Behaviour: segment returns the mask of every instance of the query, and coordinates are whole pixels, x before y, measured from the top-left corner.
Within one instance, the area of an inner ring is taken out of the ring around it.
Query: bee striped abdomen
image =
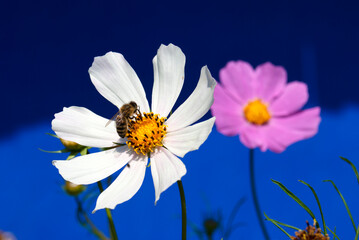
[[[116,120],[116,128],[118,135],[122,138],[124,138],[126,136],[127,130],[127,120],[128,122],[127,118],[122,118],[118,116]]]

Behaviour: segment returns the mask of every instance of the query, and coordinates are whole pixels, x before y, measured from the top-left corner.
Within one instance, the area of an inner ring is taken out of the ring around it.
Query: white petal
[[[128,148],[128,146],[124,146],[113,149],[107,150],[102,152],[94,153],[78,157],[71,160],[60,161],[54,160],[53,165],[58,168],[59,172],[64,179],[73,183],[78,184],[91,184],[107,177],[115,172],[125,165],[134,158],[137,154]]]
[[[73,141],[81,145],[93,147],[109,147],[114,145],[114,142],[119,143],[125,141],[120,138],[116,131],[115,124],[116,123],[112,122],[106,128],[106,124],[108,121],[108,119],[102,117],[85,108],[81,107],[74,107],[64,108],[62,112],[55,114],[55,118],[52,122],[52,128],[59,137],[68,140]]]
[[[124,104],[128,103],[131,101],[135,101],[140,108],[141,111],[149,111],[149,107],[143,87],[136,73],[121,54],[113,52],[108,52],[106,55],[95,58],[93,63],[89,70],[90,77],[93,83],[102,96],[119,108]]]
[[[190,151],[197,150],[207,138],[212,130],[215,119],[213,116],[212,118],[194,125],[172,132],[167,133],[163,143],[165,147],[173,153],[180,157],[182,157]]]
[[[207,66],[203,66],[201,70],[201,75],[198,83],[194,91],[184,103],[173,113],[165,124],[168,125],[168,131],[174,131],[186,127],[200,119],[203,115],[207,113],[211,106],[213,102],[213,94],[216,82],[208,70]]]
[[[156,55],[153,60],[154,74],[154,82],[152,94],[152,112],[159,114],[163,117],[167,117],[176,101],[179,95],[183,85],[184,80],[184,76],[185,56],[179,47],[172,44],[167,45],[169,46],[161,45]]]
[[[133,160],[125,167],[121,173],[116,179],[105,191],[101,193],[97,200],[96,206],[94,211],[98,211],[96,210],[106,208],[114,209],[117,205],[126,201],[130,199],[138,191],[142,184],[145,175],[146,167],[148,161],[147,156],[137,155],[137,158]]]
[[[155,204],[160,199],[160,194],[186,174],[186,168],[182,161],[165,148],[161,147],[155,149],[154,153],[151,154],[151,171],[155,189]]]

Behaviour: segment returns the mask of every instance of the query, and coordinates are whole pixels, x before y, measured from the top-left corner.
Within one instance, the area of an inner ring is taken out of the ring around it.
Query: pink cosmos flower
[[[218,131],[227,136],[239,135],[241,142],[247,147],[252,149],[258,147],[263,151],[270,150],[277,153],[284,151],[288,146],[298,141],[309,138],[317,133],[319,124],[321,120],[320,115],[320,108],[316,107],[305,110],[300,110],[307,102],[309,97],[306,83],[295,81],[287,83],[287,74],[285,69],[280,66],[275,66],[269,62],[260,65],[255,69],[248,63],[244,61],[230,61],[220,72],[220,76],[221,84],[216,85],[214,93],[214,102],[211,108],[212,113],[216,118],[216,126]]]

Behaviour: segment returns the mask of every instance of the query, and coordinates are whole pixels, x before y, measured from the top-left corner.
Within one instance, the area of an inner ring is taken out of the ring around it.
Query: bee
[[[134,118],[133,114],[141,115],[141,113],[137,104],[133,101],[123,105],[117,113],[107,122],[106,126],[108,126],[109,125],[111,121],[115,121],[116,125],[116,130],[118,134],[121,138],[125,138],[128,128],[128,124],[130,119]]]

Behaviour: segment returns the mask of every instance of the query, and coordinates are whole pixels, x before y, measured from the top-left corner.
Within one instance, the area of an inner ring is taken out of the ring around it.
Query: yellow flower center
[[[267,108],[267,105],[262,102],[262,101],[258,99],[248,103],[244,108],[243,111],[244,111],[244,115],[247,121],[253,124],[259,125],[263,125],[267,123],[270,120],[271,116]]]
[[[150,152],[153,152],[153,149],[158,146],[163,146],[162,141],[167,131],[167,127],[164,123],[166,118],[164,117],[160,118],[158,114],[150,113],[143,113],[143,115],[139,115],[128,123],[128,131],[126,135],[128,139],[126,143],[128,146],[133,148],[136,153],[141,153],[145,155]]]

